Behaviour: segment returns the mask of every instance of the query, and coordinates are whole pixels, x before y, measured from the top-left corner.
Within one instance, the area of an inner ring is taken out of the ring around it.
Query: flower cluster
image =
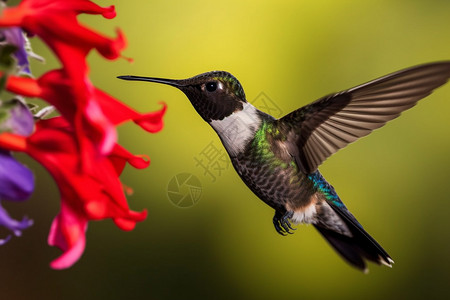
[[[16,7],[4,8],[0,16],[0,27],[8,45],[13,45],[14,51],[3,51],[6,47],[0,47],[5,54],[0,54],[1,78],[0,87],[23,97],[39,97],[57,109],[60,116],[44,119],[33,116],[20,97],[8,102],[0,102],[0,200],[20,201],[28,198],[34,189],[33,175],[30,170],[15,160],[10,151],[24,152],[44,166],[56,181],[61,195],[61,210],[52,223],[47,243],[61,249],[64,253],[50,264],[56,269],[67,268],[74,264],[82,254],[85,246],[85,237],[88,221],[109,218],[122,230],[132,230],[136,223],[146,218],[147,211],[136,212],[129,209],[122,184],[118,178],[127,163],[138,169],[147,167],[150,162],[148,156],[134,155],[118,144],[116,126],[127,121],[132,121],[148,132],[155,133],[163,128],[162,118],[166,110],[165,104],[159,111],[142,114],[132,109],[93,85],[89,78],[89,69],[85,58],[91,50],[95,50],[106,59],[118,59],[126,44],[124,36],[119,29],[116,38],[106,37],[79,23],[76,16],[81,13],[99,14],[106,18],[115,18],[115,6],[101,7],[88,0],[24,0]],[[29,54],[22,31],[31,36],[37,36],[49,46],[61,62],[62,68],[49,71],[36,79],[31,76],[27,58]],[[0,226],[7,227],[14,235],[20,235],[21,231],[31,225],[32,221],[26,218],[20,221],[13,220],[0,205]],[[2,64],[2,58],[11,52],[15,59],[16,66],[12,70],[8,63]],[[0,244],[4,243],[12,236],[7,236]]]

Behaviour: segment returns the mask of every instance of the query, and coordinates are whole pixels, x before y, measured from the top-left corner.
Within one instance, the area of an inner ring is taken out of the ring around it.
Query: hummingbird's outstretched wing
[[[450,77],[450,61],[445,61],[421,65],[396,72],[345,91],[326,96],[306,106],[292,112],[276,121],[279,128],[283,130],[287,136],[289,142],[288,151],[296,159],[296,163],[303,172],[308,174],[313,172],[331,155],[347,145],[368,134],[375,129],[381,127],[387,122],[399,116],[401,112],[412,107],[421,99],[427,96],[436,88],[447,82]]]

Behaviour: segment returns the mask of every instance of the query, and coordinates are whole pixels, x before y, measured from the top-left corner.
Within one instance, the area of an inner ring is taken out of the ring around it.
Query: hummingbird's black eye
[[[214,92],[217,88],[217,82],[209,82],[207,83],[206,84],[206,90],[209,92]]]

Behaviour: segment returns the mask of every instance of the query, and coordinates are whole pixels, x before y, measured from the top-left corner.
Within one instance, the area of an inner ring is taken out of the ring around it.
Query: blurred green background
[[[1,299],[303,299],[444,299],[450,290],[450,230],[448,185],[450,138],[450,85],[444,86],[399,118],[367,137],[332,156],[320,169],[367,231],[387,250],[396,262],[392,269],[371,264],[369,274],[365,275],[347,265],[328,245],[311,226],[300,226],[294,235],[282,237],[275,232],[272,223],[273,211],[250,192],[231,168],[217,175],[215,182],[195,162],[207,145],[222,146],[214,132],[196,113],[184,95],[174,88],[147,83],[118,81],[115,76],[128,74],[177,78],[189,77],[209,70],[225,70],[234,74],[244,86],[248,100],[252,101],[262,92],[285,114],[326,94],[348,88],[397,70],[417,64],[450,58],[450,1],[444,1],[220,1],[96,1],[101,5],[115,4],[118,15],[113,21],[96,16],[81,16],[79,20],[112,37],[117,26],[125,32],[129,43],[124,55],[135,59],[132,64],[122,59],[113,62],[104,60],[96,53],[90,53],[91,77],[94,84],[142,112],[156,110],[160,100],[168,104],[164,131],[151,135],[131,123],[119,127],[120,143],[135,153],[148,153],[153,161],[147,170],[126,169],[121,181],[134,188],[134,195],[128,198],[131,208],[137,210],[148,208],[149,217],[130,232],[121,232],[111,221],[91,222],[88,229],[86,250],[80,261],[68,270],[54,271],[47,264],[61,252],[45,243],[52,219],[59,211],[59,196],[56,186],[45,170],[24,156],[19,156],[36,171],[37,189],[32,199],[25,203],[5,204],[16,218],[26,214],[35,220],[35,225],[0,249],[0,279]],[[174,176],[183,172],[195,175],[202,184],[202,195],[195,206],[181,209],[169,202],[166,188]],[[34,50],[48,59],[46,65],[32,63],[35,76],[59,65],[47,48],[37,39],[32,39]]]

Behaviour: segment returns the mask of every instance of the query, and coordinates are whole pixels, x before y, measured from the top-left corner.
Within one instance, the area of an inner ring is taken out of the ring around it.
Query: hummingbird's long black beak
[[[123,76],[117,76],[118,79],[134,81],[143,81],[159,83],[173,86],[179,88],[184,86],[184,84],[182,84],[182,80],[166,79],[160,78],[146,77],[138,76],[127,75]]]

